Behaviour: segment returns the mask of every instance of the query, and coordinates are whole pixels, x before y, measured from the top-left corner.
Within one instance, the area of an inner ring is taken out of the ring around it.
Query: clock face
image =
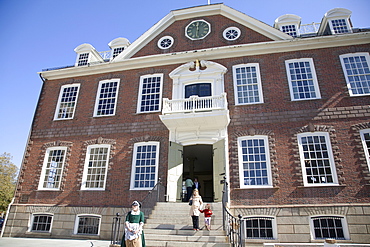
[[[210,32],[210,30],[211,28],[209,23],[203,20],[199,20],[191,22],[186,28],[185,33],[185,34],[187,37],[193,40],[202,39],[206,37]]]

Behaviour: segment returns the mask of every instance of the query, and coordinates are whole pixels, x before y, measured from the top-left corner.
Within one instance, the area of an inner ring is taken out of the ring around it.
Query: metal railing
[[[120,231],[121,225],[121,215],[118,213],[116,213],[116,217],[113,218],[112,226],[111,239],[111,246],[114,245],[119,245],[121,242],[121,229]],[[124,229],[123,226],[122,229]]]
[[[155,206],[157,202],[165,202],[166,200],[165,196],[166,194],[165,187],[162,183],[161,179],[159,178],[157,183],[153,188],[152,190],[148,192],[148,193],[141,202],[142,206],[141,207],[141,211],[143,211],[146,218],[147,217],[151,214],[151,213]]]
[[[241,215],[238,215],[238,217],[233,216],[226,205],[228,201],[228,184],[226,180],[226,177],[224,177],[224,186],[222,198],[223,218],[223,230],[225,231],[230,243],[234,247],[245,247],[244,224],[243,220]]]
[[[204,111],[219,110],[223,110],[227,109],[227,102],[226,93],[222,93],[221,95],[215,96],[200,97],[196,95],[185,99],[178,99],[170,100],[167,98],[163,98],[163,107],[162,112],[163,114],[180,113],[184,113]]]

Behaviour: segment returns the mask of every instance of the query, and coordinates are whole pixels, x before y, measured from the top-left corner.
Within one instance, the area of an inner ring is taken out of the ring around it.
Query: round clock
[[[185,35],[189,38],[193,40],[203,39],[204,38],[210,33],[211,29],[211,27],[209,23],[203,20],[197,20],[192,22],[186,27],[185,31]]]

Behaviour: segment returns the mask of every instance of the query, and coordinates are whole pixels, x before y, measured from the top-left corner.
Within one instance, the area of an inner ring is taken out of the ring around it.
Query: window
[[[46,189],[56,189],[56,190],[60,188],[61,181],[64,165],[67,148],[65,147],[54,147],[52,148],[48,148],[46,151],[43,167],[39,184],[38,188],[39,190]]]
[[[161,38],[160,38],[157,43],[157,46],[161,49],[167,49],[171,47],[174,43],[174,39],[170,36],[165,36]]]
[[[83,66],[88,65],[89,57],[89,53],[81,53],[80,55],[79,53],[78,62],[77,66]]]
[[[244,104],[250,104],[263,103],[261,79],[260,75],[259,64],[254,63],[252,64],[244,64],[233,66],[233,73],[234,87],[235,101],[237,105]]]
[[[105,188],[108,164],[110,152],[110,145],[104,144],[99,144],[88,146],[85,163],[82,184],[82,189],[91,190],[104,190]]]
[[[325,239],[330,238],[340,240],[344,240],[349,238],[348,233],[346,226],[346,222],[344,217],[338,216],[320,216],[318,217],[311,217],[311,227],[314,240],[315,239]]]
[[[32,225],[30,231],[35,232],[50,232],[51,230],[53,215],[47,214],[33,214],[32,217]]]
[[[114,58],[120,54],[125,48],[123,47],[118,47],[113,49],[112,57]]]
[[[245,219],[245,225],[246,233],[245,235],[247,239],[275,239],[275,233],[276,229],[275,224],[275,219],[272,217],[249,217]]]
[[[94,117],[105,116],[110,116],[115,115],[117,99],[118,95],[119,81],[119,79],[111,79],[113,80],[109,80],[101,81],[99,84],[98,92],[97,94],[94,115]]]
[[[286,25],[281,27],[281,31],[282,31],[287,34],[293,37],[298,37],[298,33],[297,30],[296,25]]]
[[[146,142],[144,143],[135,143],[134,148],[134,153],[133,162],[132,166],[131,189],[140,189],[145,190],[152,189],[156,183],[157,179],[157,170],[159,159],[159,142]]]
[[[349,25],[347,23],[346,19],[335,19],[330,21],[331,31],[332,29],[332,34],[338,34],[345,33],[349,33],[350,31]]]
[[[290,91],[292,101],[299,100],[316,99],[320,99],[321,97],[316,76],[315,70],[312,58],[304,58],[300,59],[286,60],[286,68]]]
[[[366,130],[361,130],[360,132],[362,143],[363,145],[366,158],[369,169],[370,171],[370,129],[364,129]]]
[[[163,78],[163,74],[155,74],[153,75],[141,76],[140,81],[139,100],[138,107],[137,111],[142,113],[147,112],[151,112],[160,111],[161,105],[162,83]]]
[[[254,187],[258,186],[272,186],[271,170],[269,150],[268,143],[268,136],[259,136],[257,135],[255,136],[242,137],[238,138],[238,158],[239,162],[240,186],[242,188]]]
[[[233,41],[239,38],[241,34],[241,32],[239,28],[235,27],[228,27],[230,28],[226,28],[223,32],[223,36],[226,40],[231,41]]]
[[[78,215],[76,219],[74,234],[93,235],[99,235],[100,224],[101,220],[101,216],[99,215]]]
[[[340,56],[343,71],[346,79],[347,87],[348,87],[350,96],[357,96],[370,95],[370,71],[369,66],[370,62],[369,53],[355,53],[351,54],[345,54]]]
[[[60,120],[73,119],[77,101],[79,90],[80,85],[78,84],[73,84],[71,85],[66,85],[62,86],[60,92],[57,107],[54,118],[54,120]]]
[[[316,132],[314,133],[306,133],[298,134],[298,141],[299,149],[304,181],[305,185],[319,185],[338,184],[337,180],[334,161],[328,132]]]

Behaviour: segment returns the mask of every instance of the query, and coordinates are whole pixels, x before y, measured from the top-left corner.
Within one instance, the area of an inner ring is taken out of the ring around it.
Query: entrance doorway
[[[200,145],[192,145],[183,147],[183,178],[184,180],[188,177],[194,181],[196,177],[201,185],[200,190],[200,194],[204,202],[213,202],[214,198],[213,171],[213,145],[198,144]]]

